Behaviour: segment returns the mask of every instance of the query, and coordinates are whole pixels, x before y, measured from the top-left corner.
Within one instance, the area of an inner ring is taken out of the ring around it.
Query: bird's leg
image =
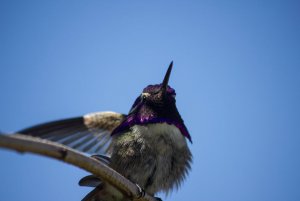
[[[134,184],[137,186],[139,193],[138,191],[139,194],[137,198],[137,199],[141,198],[145,196],[145,190],[142,188],[137,184]],[[162,199],[158,197],[154,197],[156,201],[162,201]]]
[[[139,194],[137,198],[137,199],[141,198],[145,196],[145,190],[142,188],[137,184],[134,184],[137,186],[138,190],[138,194]]]

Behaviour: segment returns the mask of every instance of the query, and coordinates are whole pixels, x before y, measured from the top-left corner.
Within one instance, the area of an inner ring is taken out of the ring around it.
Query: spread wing
[[[125,117],[125,115],[119,113],[111,112],[98,112],[85,115],[81,117],[77,117],[68,119],[55,121],[38,125],[18,131],[18,133],[42,138],[57,142],[73,148],[80,151],[85,152],[92,154],[97,153],[105,153],[110,143],[110,135],[113,130],[122,122]]]

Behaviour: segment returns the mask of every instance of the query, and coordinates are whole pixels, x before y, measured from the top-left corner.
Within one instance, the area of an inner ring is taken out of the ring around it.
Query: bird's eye
[[[142,99],[145,99],[151,95],[148,93],[142,93],[141,95]]]

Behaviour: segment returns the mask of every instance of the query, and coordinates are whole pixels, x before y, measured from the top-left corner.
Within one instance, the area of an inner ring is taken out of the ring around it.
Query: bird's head
[[[127,116],[123,122],[114,130],[112,134],[114,134],[127,129],[134,125],[141,125],[153,123],[165,123],[169,124],[174,125],[181,131],[181,133],[191,141],[191,138],[187,129],[177,109],[175,96],[176,96],[175,90],[168,85],[169,78],[173,67],[173,62],[171,62],[166,73],[162,83],[154,85],[148,85],[136,99]]]
[[[171,62],[168,69],[163,81],[161,84],[152,85],[148,85],[143,91],[136,99],[129,113],[129,115],[137,113],[141,114],[142,116],[146,115],[147,116],[152,116],[156,114],[159,116],[163,115],[164,113],[168,113],[168,112],[173,109],[170,109],[175,106],[175,98],[176,94],[174,89],[169,86],[168,87],[168,82],[172,68],[173,64],[173,62]]]

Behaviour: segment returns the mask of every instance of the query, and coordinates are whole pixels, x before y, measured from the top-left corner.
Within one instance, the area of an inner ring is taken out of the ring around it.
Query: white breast
[[[157,124],[137,125],[132,126],[129,131],[121,135],[116,135],[113,142],[113,146],[112,162],[117,171],[124,175],[129,175],[131,180],[139,184],[146,189],[148,193],[153,194],[159,191],[163,191],[167,192],[175,186],[179,186],[186,174],[190,166],[191,158],[191,154],[188,148],[186,140],[180,131],[176,126],[165,123],[155,123]]]

